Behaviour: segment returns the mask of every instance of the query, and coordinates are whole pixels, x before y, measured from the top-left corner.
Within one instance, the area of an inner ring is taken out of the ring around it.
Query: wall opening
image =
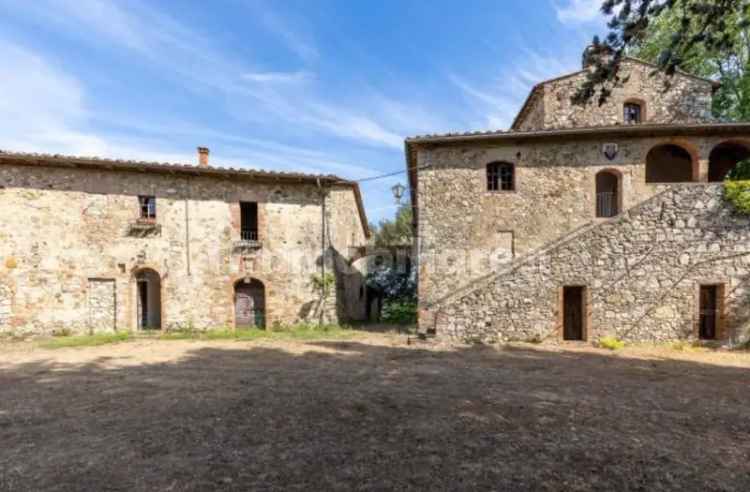
[[[511,191],[515,190],[515,178],[514,165],[510,163],[500,162],[494,162],[496,163],[491,163],[486,166],[487,187],[487,191]]]
[[[609,171],[600,171],[596,176],[596,217],[603,217],[601,218],[614,217],[620,213],[619,197],[620,179],[616,173]]]
[[[263,283],[257,279],[247,278],[237,282],[234,287],[235,321],[235,328],[241,329],[260,328],[265,328],[266,322],[266,310],[265,287]]]
[[[585,340],[586,316],[586,307],[585,303],[586,299],[586,288],[582,286],[564,286],[563,291],[562,309],[563,311],[563,339],[567,341],[581,341]]]
[[[699,331],[698,335],[701,340],[715,340],[719,339],[719,335],[721,319],[721,309],[723,294],[723,285],[701,285],[699,296]]]
[[[240,202],[241,222],[241,239],[244,241],[256,241],[259,239],[258,234],[258,204],[255,202]]]
[[[135,276],[136,280],[137,318],[138,328],[144,330],[156,330],[161,329],[161,282],[159,274],[155,271],[151,269],[144,269],[138,271]]]
[[[737,165],[737,164],[750,158],[750,149],[743,145],[729,142],[718,144],[710,154],[709,160],[708,181],[713,182],[719,182],[724,180]]]
[[[625,103],[623,107],[624,117],[624,124],[640,124],[643,120],[643,111],[642,104],[634,101],[630,101]]]
[[[646,164],[646,183],[666,183],[689,182],[693,181],[693,159],[689,152],[680,146],[670,144],[655,146],[647,155]]]

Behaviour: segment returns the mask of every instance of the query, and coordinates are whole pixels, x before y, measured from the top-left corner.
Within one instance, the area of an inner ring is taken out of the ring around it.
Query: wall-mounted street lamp
[[[395,199],[397,204],[401,204],[401,200],[406,190],[404,186],[399,183],[398,183],[392,187],[391,190]]]

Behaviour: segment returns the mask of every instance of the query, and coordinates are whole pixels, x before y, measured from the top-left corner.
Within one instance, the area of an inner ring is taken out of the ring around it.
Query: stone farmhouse
[[[406,140],[406,158],[414,208],[419,279],[419,330],[449,339],[486,341],[529,340],[595,340],[606,335],[641,342],[696,338],[736,343],[750,337],[750,217],[738,213],[723,197],[723,179],[736,163],[750,157],[750,123],[719,123],[711,118],[712,95],[717,83],[681,72],[668,79],[645,62],[628,58],[623,63],[623,81],[605,104],[573,105],[570,99],[586,76],[586,69],[535,85],[509,131],[418,136]]]
[[[322,320],[332,322],[363,318],[365,310],[362,274],[343,267],[349,250],[366,242],[369,231],[358,184],[335,177],[232,169],[208,166],[208,149],[199,148],[199,165],[178,165],[59,156],[0,152],[0,332],[45,334],[65,329],[75,333],[106,332],[129,330],[270,326]],[[324,279],[334,273],[335,285],[326,296],[313,278]]]

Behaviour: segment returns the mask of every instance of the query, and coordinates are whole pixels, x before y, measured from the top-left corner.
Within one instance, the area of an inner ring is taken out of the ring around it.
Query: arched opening
[[[237,282],[234,287],[235,327],[239,329],[261,328],[265,328],[266,317],[265,302],[265,288],[263,283],[256,279],[246,278]]]
[[[146,268],[135,272],[136,288],[137,322],[138,329],[145,330],[156,330],[161,329],[161,282],[159,274],[154,270]]]
[[[693,160],[691,154],[686,150],[678,145],[670,144],[665,144],[654,147],[648,154],[646,161],[646,183],[666,183],[689,182],[693,181]]]
[[[486,167],[487,187],[487,191],[511,191],[515,190],[515,182],[514,165],[510,163],[500,162],[489,163]]]
[[[620,213],[620,176],[614,172],[605,170],[596,174],[596,217],[603,217],[601,218],[614,217]]]
[[[718,144],[710,154],[709,160],[708,181],[715,182],[723,181],[737,165],[737,164],[750,158],[750,150],[745,145],[729,142]]]

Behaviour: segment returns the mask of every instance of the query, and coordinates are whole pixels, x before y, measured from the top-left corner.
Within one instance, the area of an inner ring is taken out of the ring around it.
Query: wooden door
[[[564,287],[563,292],[563,336],[564,340],[584,340],[584,287]]]
[[[717,325],[718,305],[717,298],[718,288],[714,284],[713,286],[701,286],[700,291],[700,312],[699,333],[700,339],[711,340],[717,339]]]
[[[265,326],[265,301],[263,285],[256,281],[248,283],[241,283],[236,286],[235,291],[235,326],[238,328],[261,328]]]

